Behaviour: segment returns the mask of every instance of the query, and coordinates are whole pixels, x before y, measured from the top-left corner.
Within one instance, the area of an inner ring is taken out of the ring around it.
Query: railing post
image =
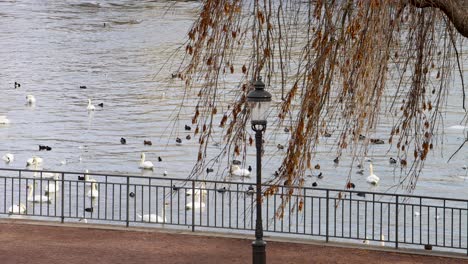
[[[196,231],[195,230],[195,182],[196,181],[192,180],[192,209],[191,207],[192,211],[192,232]]]
[[[326,242],[329,242],[329,191],[327,188],[326,195]]]
[[[126,196],[125,194],[126,198],[126,227],[129,227],[129,176],[125,177],[127,178],[126,187]],[[151,199],[151,198],[152,197],[148,198]],[[150,187],[151,189],[151,186]]]
[[[61,183],[62,187],[61,196],[61,223],[64,223],[64,190],[65,192],[64,183],[64,174],[62,171]]]
[[[399,210],[399,195],[396,195],[396,203],[395,220],[395,226],[396,230],[395,235],[395,247],[398,248],[398,244],[399,232],[398,228]]]

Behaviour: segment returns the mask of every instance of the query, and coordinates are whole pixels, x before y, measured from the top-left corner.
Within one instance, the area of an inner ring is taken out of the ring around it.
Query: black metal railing
[[[55,218],[62,221],[91,221],[95,223],[122,223],[135,226],[152,224],[203,230],[223,229],[228,232],[237,232],[244,233],[255,229],[255,189],[253,183],[188,180],[164,177],[163,178],[151,177],[53,171],[42,171],[7,169],[0,169],[0,210],[0,214],[10,217],[47,218]],[[423,196],[315,188],[278,186],[276,193],[263,197],[264,231],[279,236],[300,236],[304,238],[311,237],[337,241],[349,240],[367,244],[413,247],[435,247],[468,253],[468,200]]]

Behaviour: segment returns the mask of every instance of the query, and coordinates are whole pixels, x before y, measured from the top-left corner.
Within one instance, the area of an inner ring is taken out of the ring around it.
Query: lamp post
[[[253,131],[255,131],[256,149],[256,155],[257,159],[256,163],[256,215],[255,241],[252,243],[253,255],[253,264],[266,264],[266,253],[265,251],[266,243],[263,239],[262,212],[262,202],[261,179],[261,156],[263,143],[262,138],[263,133],[266,129],[267,123],[267,117],[269,106],[271,102],[271,94],[265,90],[265,86],[260,77],[253,83],[254,89],[247,96],[247,101],[249,104],[251,112],[251,123]]]

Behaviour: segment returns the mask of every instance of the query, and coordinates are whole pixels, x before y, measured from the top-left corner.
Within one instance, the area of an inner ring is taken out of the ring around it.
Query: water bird
[[[95,106],[93,105],[92,104],[91,99],[88,99],[88,103],[87,108],[88,111],[94,111],[95,110]]]
[[[339,162],[339,157],[337,157],[332,161],[336,164],[340,163]]]
[[[92,182],[91,185],[91,189],[88,191],[87,196],[93,198],[95,198],[99,197],[99,192],[97,188],[97,184],[96,182]]]
[[[318,164],[317,164],[313,167],[318,170],[320,169],[320,165]]]
[[[87,87],[83,85],[79,86],[80,89],[86,89]]]
[[[289,131],[290,133],[290,129],[286,127],[284,128],[284,132],[288,133]]]
[[[201,209],[206,207],[205,203],[203,201],[202,203],[200,199],[197,200],[199,201],[195,201],[195,203],[190,202],[186,204],[186,210],[197,209]]]
[[[354,189],[355,188],[355,184],[351,182],[348,182],[346,186],[347,189]]]
[[[122,144],[126,144],[126,139],[122,137],[121,136],[120,143]]]
[[[332,135],[332,134],[328,132],[324,132],[323,136],[328,138],[329,137],[333,136]]]
[[[92,213],[94,210],[94,208],[92,207],[88,207],[90,208],[85,208],[85,211],[88,212]]]
[[[139,215],[141,214],[137,213],[138,218],[140,218],[143,222],[156,223],[165,223],[167,222],[166,215],[166,207],[169,205],[167,204],[166,203],[162,209],[162,215],[160,216],[156,214],[149,214]]]
[[[363,165],[362,164],[359,164],[358,163],[357,168],[362,169],[363,167]]]
[[[284,149],[284,146],[280,144],[279,145],[278,143],[277,148],[280,150]]]
[[[371,184],[376,185],[378,184],[379,180],[380,180],[378,176],[376,176],[373,172],[373,166],[371,162],[369,165],[370,173],[371,174],[367,177],[366,181]]]
[[[26,166],[30,166],[33,165],[37,166],[43,163],[43,159],[39,157],[35,156],[33,156],[33,157],[27,160],[26,165]]]
[[[78,180],[83,181],[85,180],[85,176],[82,176],[78,175]]]
[[[232,163],[234,165],[241,165],[241,161],[237,160],[233,160]]]
[[[104,102],[103,104],[102,102],[97,105],[102,108],[104,107]]]
[[[174,78],[172,79],[176,78],[180,78],[181,76],[182,75],[178,72],[175,72],[171,74],[171,78]]]
[[[318,179],[323,179],[323,177],[324,177],[322,172],[320,172],[317,176]]]
[[[145,154],[143,153],[141,153],[141,158],[139,166],[139,168],[144,169],[153,170],[154,165],[153,164],[151,161],[145,161]]]
[[[10,153],[5,154],[2,158],[2,159],[5,163],[9,163],[13,162],[14,158],[14,155]]]
[[[151,146],[152,144],[153,143],[149,140],[144,140],[144,145],[147,145]]]
[[[14,214],[22,214],[26,213],[26,206],[22,203],[18,203],[20,204],[16,204],[9,207],[8,212],[9,215]]]
[[[214,171],[214,169],[212,168],[207,168],[206,171],[207,174]]]
[[[231,174],[235,176],[242,177],[246,177],[250,176],[250,171],[246,169],[241,168],[237,165],[231,165],[230,170]]]
[[[280,176],[279,175],[279,172],[277,171],[276,171],[272,174],[276,177]]]
[[[182,188],[175,185],[173,185],[172,188],[174,191],[178,191]]]
[[[217,192],[221,193],[225,193],[227,191],[226,187],[222,187],[222,188],[217,189]]]
[[[430,244],[425,244],[424,247],[425,250],[432,250],[432,245]]]
[[[36,103],[36,98],[32,95],[26,95],[26,100],[27,104],[31,105]]]
[[[370,142],[374,144],[384,144],[385,142],[381,139],[370,139]]]
[[[361,197],[365,197],[366,195],[366,194],[362,192],[358,192],[357,195],[357,196]]]
[[[190,131],[191,129],[191,127],[187,125],[184,126],[186,127],[184,127],[186,131]]]
[[[50,194],[59,192],[60,188],[60,184],[58,180],[58,176],[55,176],[54,179],[48,182],[45,192],[46,195],[50,195]]]
[[[462,169],[467,170],[468,166],[467,165],[463,165],[462,168]]]
[[[390,157],[389,162],[391,164],[396,164],[397,162],[397,160],[392,157]]]
[[[420,212],[416,211],[414,213],[415,218],[416,217],[420,216]]]
[[[33,196],[34,190],[34,188],[32,184],[28,184],[30,185],[27,185],[27,189],[29,189],[27,200],[27,201],[35,203],[50,203],[51,201],[48,196],[38,194]]]
[[[21,87],[21,84],[15,81],[14,85],[16,90],[16,88],[19,88]]]
[[[186,138],[187,140],[191,140],[191,136],[189,135],[187,135]]]
[[[318,185],[318,183],[317,182],[313,182],[312,185],[312,187],[317,187]]]
[[[177,136],[176,141],[177,145],[180,145],[182,142],[182,140],[178,137]]]
[[[246,192],[247,194],[251,194],[255,193],[254,187],[251,185],[250,184]]]
[[[359,170],[355,173],[362,175],[364,174],[364,170],[362,169],[360,170]]]
[[[44,150],[48,151],[52,150],[52,148],[48,146],[43,145],[39,145],[39,151]]]
[[[167,176],[168,174],[169,173],[165,170],[163,173],[163,176]]]
[[[162,162],[162,159],[159,155],[158,158],[158,162]]]
[[[252,170],[252,168],[249,164],[248,169],[248,171],[251,172]]]
[[[0,116],[0,124],[1,124],[5,125],[10,124],[10,120],[5,116]]]
[[[363,140],[367,138],[363,135],[361,133],[359,136],[359,140]]]
[[[134,198],[135,197],[135,193],[134,192],[130,192],[129,195],[129,197]]]

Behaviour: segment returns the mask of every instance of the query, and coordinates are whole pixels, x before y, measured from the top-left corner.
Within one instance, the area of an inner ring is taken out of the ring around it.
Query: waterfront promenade
[[[126,263],[251,263],[251,250],[250,243],[252,238],[248,236],[232,236],[216,233],[205,233],[149,228],[125,228],[116,226],[77,224],[61,224],[53,222],[31,221],[8,219],[2,219],[0,223],[0,264],[19,263]],[[426,256],[419,254],[410,254],[403,251],[395,252],[392,248],[386,251],[376,250],[367,246],[344,247],[338,244],[304,241],[271,240],[267,238],[267,263],[411,263],[468,263],[468,258],[458,253],[459,258],[435,256]],[[429,254],[435,252],[420,251],[415,253]]]

